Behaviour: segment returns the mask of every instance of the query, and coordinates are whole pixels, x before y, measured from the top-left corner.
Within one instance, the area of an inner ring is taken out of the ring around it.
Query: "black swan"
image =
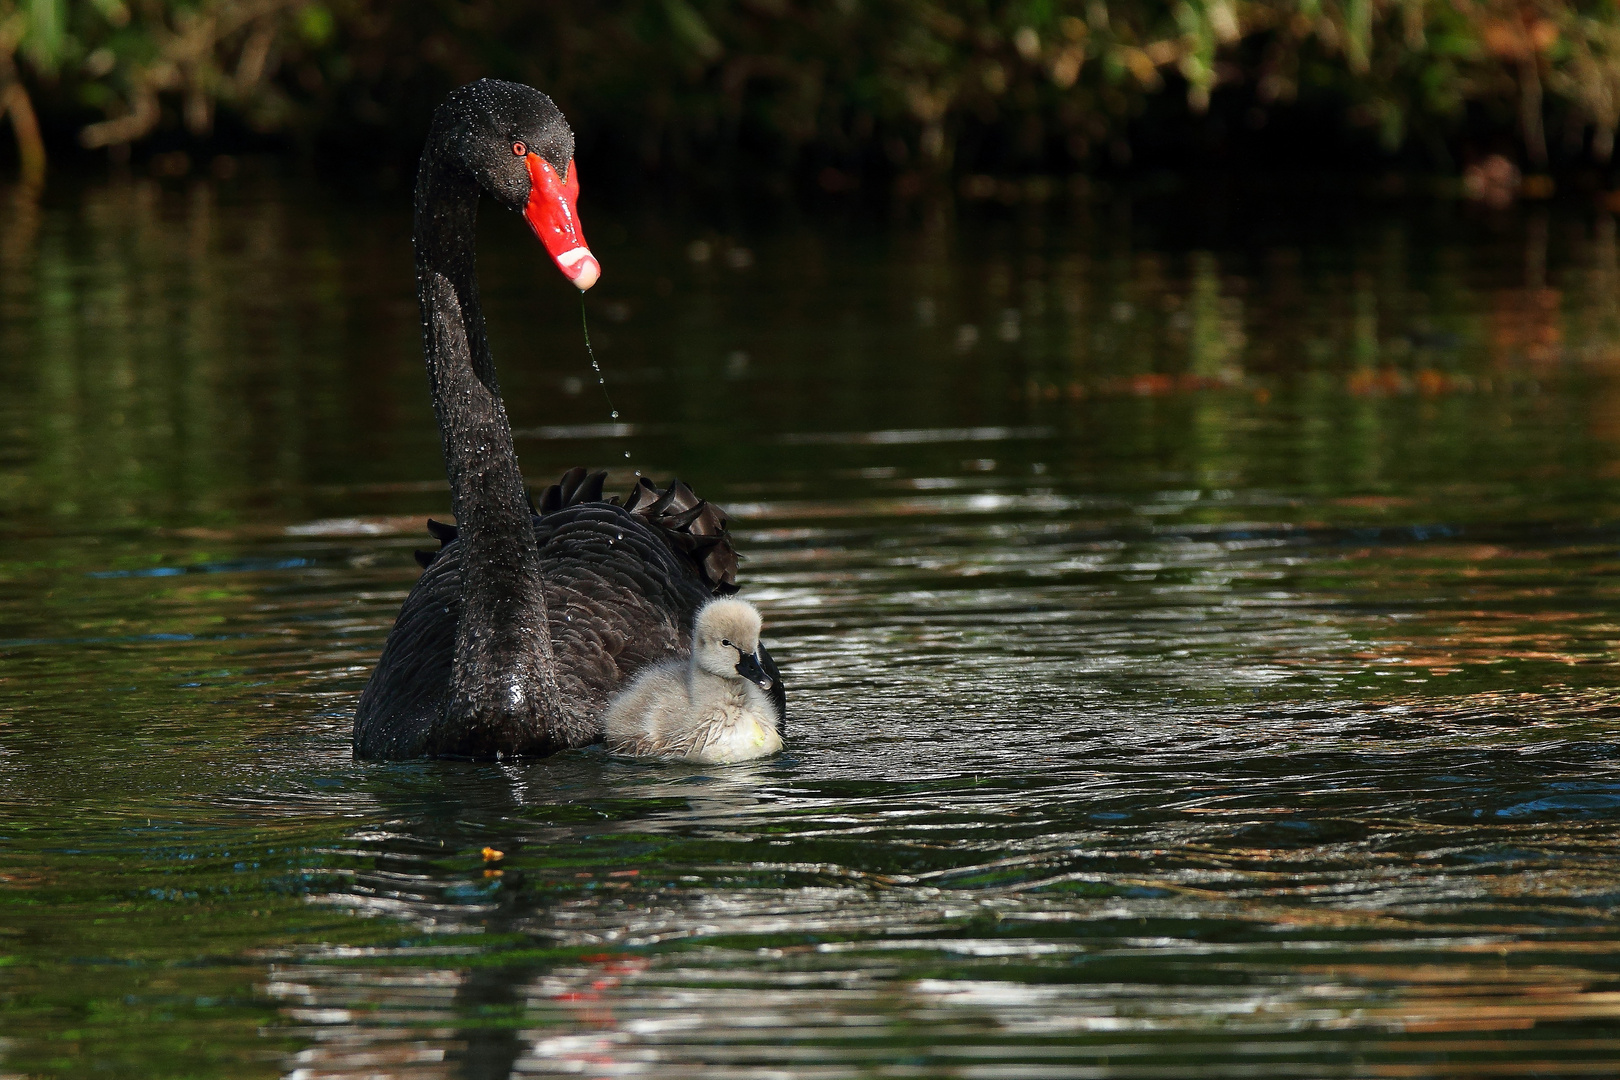
[[[474,225],[481,190],[523,215],[563,273],[583,291],[600,275],[577,221],[578,172],[571,129],[549,97],[525,85],[486,79],[455,90],[436,111],[419,168],[415,197],[414,242],[425,356],[457,525],[428,524],[441,549],[417,555],[425,570],[406,600],[357,707],[352,740],[356,758],[389,759],[434,756],[478,758],[545,754],[598,741],[608,698],[642,668],[689,649],[694,615],[713,596],[734,593],[737,560],[724,513],[677,481],[661,492],[643,477],[623,502],[602,497],[606,473],[573,469],[533,504],[526,494],[481,315],[474,263]],[[781,703],[780,675],[763,655]]]

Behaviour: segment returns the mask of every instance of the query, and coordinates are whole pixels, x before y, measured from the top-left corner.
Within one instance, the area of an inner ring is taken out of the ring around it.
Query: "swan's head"
[[[505,206],[522,214],[564,275],[582,291],[593,287],[600,275],[600,267],[584,239],[577,212],[579,181],[573,134],[561,112],[547,95],[521,84],[486,78],[454,90],[436,113],[434,127],[483,188]]]
[[[743,678],[765,689],[771,688],[772,680],[763,670],[759,657],[759,641],[763,622],[757,609],[745,601],[730,598],[711,601],[700,610],[696,620],[693,644],[693,660],[698,667],[711,674],[728,679]]]

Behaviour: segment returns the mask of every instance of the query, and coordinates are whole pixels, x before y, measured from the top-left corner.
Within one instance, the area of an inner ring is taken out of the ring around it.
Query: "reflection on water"
[[[414,572],[422,518],[448,505],[418,355],[403,207],[346,204],[292,183],[232,187],[111,184],[10,201],[0,225],[0,846],[0,1075],[1058,1077],[1611,1075],[1620,1061],[1617,680],[1620,279],[1613,218],[1564,208],[1496,218],[1427,206],[1334,218],[1244,212],[1240,231],[1187,206],[1120,202],[1000,218],[716,229],[665,218],[592,218],[608,275],[591,297],[592,331],[623,420],[592,394],[570,295],[504,214],[482,225],[486,304],[527,472],[539,481],[580,460],[682,475],[737,515],[748,584],[796,686],[791,745],[778,759],[719,769],[614,760],[594,749],[521,765],[354,764],[346,751],[351,707]]]

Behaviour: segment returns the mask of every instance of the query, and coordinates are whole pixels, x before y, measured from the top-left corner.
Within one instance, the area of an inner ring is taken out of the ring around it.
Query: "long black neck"
[[[457,625],[453,674],[446,710],[429,752],[487,756],[496,753],[542,752],[551,749],[560,702],[550,641],[539,558],[508,417],[501,400],[478,297],[474,252],[474,235],[480,187],[464,166],[445,152],[441,140],[431,139],[422,159],[416,194],[415,252],[426,361],[462,550],[461,612]]]

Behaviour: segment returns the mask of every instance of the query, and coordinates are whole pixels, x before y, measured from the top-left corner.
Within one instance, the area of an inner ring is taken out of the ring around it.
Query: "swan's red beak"
[[[527,154],[526,161],[531,181],[531,189],[523,215],[564,275],[582,291],[590,289],[600,277],[600,266],[586,244],[577,216],[578,178],[576,165],[570,160],[564,177],[559,178],[553,167],[538,155],[532,152]]]

